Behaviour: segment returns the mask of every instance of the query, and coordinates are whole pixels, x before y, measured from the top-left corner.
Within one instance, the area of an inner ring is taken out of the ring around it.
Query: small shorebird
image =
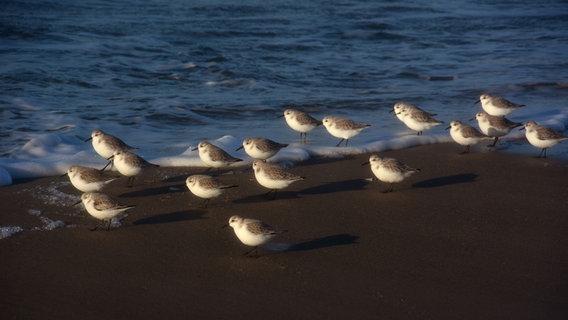
[[[342,118],[331,116],[325,116],[322,121],[328,132],[333,136],[341,139],[337,145],[336,144],[337,148],[345,139],[345,146],[347,146],[349,139],[357,135],[364,129],[365,129],[371,126],[369,124],[365,124],[359,123],[350,119]]]
[[[363,165],[371,164],[370,165],[373,173],[377,179],[384,182],[389,183],[389,188],[382,193],[392,192],[394,183],[399,183],[413,174],[420,171],[420,169],[414,168],[407,165],[401,161],[393,158],[381,157],[376,154],[372,154],[370,157],[368,162],[363,163]]]
[[[265,195],[268,197],[273,194],[272,200],[276,198],[276,194],[278,189],[282,189],[287,187],[294,182],[306,179],[305,178],[288,172],[282,169],[278,166],[274,164],[270,164],[263,160],[255,160],[252,165],[256,180],[261,185],[271,190]]]
[[[397,103],[394,108],[397,116],[408,128],[417,132],[417,135],[422,135],[423,131],[428,130],[434,127],[444,123],[445,122],[437,120],[432,116],[436,115],[423,110],[411,104],[405,103]]]
[[[84,141],[92,140],[92,145],[95,151],[101,156],[106,159],[112,156],[116,151],[120,151],[125,150],[127,151],[137,149],[128,145],[120,139],[112,135],[106,133],[101,130],[94,130],[91,135],[92,136]]]
[[[289,145],[276,142],[272,140],[260,137],[251,137],[245,139],[240,147],[236,149],[236,151],[240,150],[244,148],[245,151],[251,158],[256,159],[265,160],[273,156],[277,153],[283,148]]]
[[[494,139],[493,143],[488,146],[492,147],[495,146],[499,138],[506,135],[513,129],[517,127],[522,126],[522,123],[513,122],[503,116],[493,116],[483,111],[476,113],[475,119],[477,119],[479,127],[482,133],[489,137],[493,137]]]
[[[245,252],[243,255],[247,256],[254,252],[254,257],[258,257],[258,247],[269,242],[278,234],[279,234],[285,231],[278,231],[274,228],[260,220],[244,218],[235,214],[229,218],[228,226],[232,227],[238,239],[245,245],[253,247],[252,250]]]
[[[429,113],[413,104],[403,102],[399,102],[394,105],[394,107],[388,112],[390,113],[394,112],[397,117],[400,121],[404,122],[403,119],[406,115],[407,110],[418,110],[424,112],[430,116],[435,116],[438,114],[430,113]]]
[[[82,166],[74,165],[68,168],[65,174],[69,177],[71,184],[77,189],[83,192],[92,192],[99,191],[105,186],[112,181],[118,179],[118,177],[110,175],[98,169]]]
[[[300,140],[305,142],[307,139],[307,133],[311,131],[322,124],[322,122],[314,118],[305,112],[293,109],[286,109],[281,117],[285,117],[285,119],[289,127],[298,132],[300,132]]]
[[[145,169],[151,167],[159,167],[159,165],[154,164],[150,163],[144,159],[137,155],[133,153],[128,151],[123,150],[121,151],[117,151],[107,159],[112,161],[118,172],[125,176],[129,177],[128,179],[127,186],[132,187],[135,177],[141,173]]]
[[[495,96],[488,94],[482,94],[479,100],[475,103],[481,102],[482,107],[484,111],[491,115],[496,116],[505,116],[517,109],[524,106],[524,105],[514,103],[507,100],[501,97]]]
[[[537,148],[541,148],[541,152],[539,153],[538,157],[547,158],[547,149],[554,146],[558,144],[562,141],[568,139],[568,136],[567,136],[555,131],[548,127],[542,125],[538,125],[535,121],[529,121],[524,124],[525,133],[526,137],[530,144]]]
[[[490,138],[486,136],[473,127],[466,124],[464,124],[460,121],[455,120],[450,123],[450,126],[445,129],[451,129],[450,134],[453,140],[457,143],[466,147],[462,154],[470,152],[470,146],[478,143],[486,139]]]
[[[213,168],[220,168],[228,166],[236,162],[242,161],[242,159],[236,158],[230,155],[222,149],[210,143],[205,141],[201,141],[196,148],[193,148],[192,151],[198,150],[200,159],[207,165]]]
[[[226,189],[237,187],[237,185],[227,185],[223,184],[216,179],[210,176],[206,175],[192,175],[186,178],[186,185],[191,192],[195,195],[205,200],[201,206],[201,207],[206,208],[211,198],[219,197],[224,191]]]
[[[81,200],[74,205],[76,205],[82,202],[85,208],[90,215],[99,220],[101,220],[101,223],[91,230],[93,231],[106,224],[106,230],[109,230],[113,219],[123,212],[132,208],[135,206],[124,205],[115,199],[103,193],[89,192],[82,194]]]

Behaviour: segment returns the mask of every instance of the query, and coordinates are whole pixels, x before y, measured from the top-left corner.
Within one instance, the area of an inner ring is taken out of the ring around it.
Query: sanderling
[[[397,112],[397,117],[409,128],[417,132],[417,135],[422,135],[423,131],[428,130],[445,122],[438,120],[433,117],[434,114],[427,112],[412,105],[408,104],[403,104],[401,107],[399,104],[399,112]]]
[[[339,146],[345,139],[345,146],[347,146],[350,138],[355,136],[360,133],[364,129],[370,127],[370,124],[365,124],[359,123],[350,119],[334,117],[335,116],[325,116],[322,121],[328,132],[333,136],[341,139],[336,146]]]
[[[321,125],[322,125],[322,121],[317,120],[305,112],[293,109],[286,109],[281,117],[285,117],[286,123],[294,130],[300,132],[300,140],[306,141],[308,132]]]
[[[285,231],[279,231],[260,220],[243,218],[237,215],[233,215],[229,220],[228,225],[233,228],[234,231],[239,240],[245,245],[254,247],[253,249],[244,253],[245,256],[254,252],[256,258],[258,255],[258,247],[269,242],[278,234]]]
[[[562,141],[568,139],[568,136],[567,136],[555,131],[548,127],[542,125],[538,125],[535,121],[529,121],[524,124],[525,134],[527,139],[532,146],[542,149],[538,156],[539,157],[547,158],[547,149],[556,145]]]
[[[83,166],[73,165],[67,170],[66,174],[69,178],[72,185],[77,189],[83,192],[90,192],[99,191],[106,185],[112,181],[118,179],[118,177],[112,176],[107,173],[108,172],[103,172],[97,169]]]
[[[106,159],[110,158],[116,151],[129,150],[133,150],[137,148],[132,147],[123,142],[122,140],[112,135],[106,133],[101,130],[94,130],[91,135],[92,136],[84,141],[92,140],[92,144],[94,149],[98,154]]]
[[[288,144],[284,144],[273,141],[269,139],[258,137],[252,137],[244,139],[242,146],[241,146],[235,150],[237,151],[244,148],[245,151],[251,158],[265,160],[271,157],[277,153],[281,149],[288,146]]]
[[[198,147],[192,149],[192,151],[198,150],[200,159],[208,166],[216,168],[220,168],[228,166],[236,162],[242,161],[242,159],[236,158],[230,155],[222,149],[210,143],[205,141],[201,141],[198,145]]]
[[[389,113],[394,112],[397,117],[400,121],[404,122],[403,119],[406,115],[407,111],[414,110],[418,110],[423,112],[432,117],[438,115],[436,114],[427,112],[420,108],[412,104],[403,102],[399,102],[394,105],[393,109],[390,110]]]
[[[522,126],[522,123],[513,122],[503,116],[493,116],[483,111],[476,114],[475,119],[477,119],[479,127],[482,133],[490,137],[493,137],[494,139],[493,143],[488,146],[494,147],[498,141],[499,137],[507,135],[511,130],[517,127]]]
[[[224,191],[226,189],[237,187],[237,185],[229,185],[223,184],[216,179],[210,176],[206,175],[192,175],[186,178],[186,185],[191,192],[195,195],[205,200],[201,206],[204,208],[206,208],[211,198],[219,197]]]
[[[106,223],[106,229],[109,230],[111,225],[112,219],[116,217],[123,212],[134,207],[135,206],[123,205],[117,200],[103,193],[89,192],[82,194],[81,199],[77,204],[82,202],[85,208],[90,215],[97,219],[102,220],[101,224],[97,225],[93,230],[97,229],[101,226]]]
[[[254,171],[255,177],[259,184],[271,190],[265,195],[269,196],[272,192],[273,196],[271,199],[275,199],[277,190],[282,189],[288,187],[291,183],[302,180],[306,178],[285,171],[278,166],[274,164],[270,164],[265,162],[265,160],[255,160],[252,166]]]
[[[402,181],[416,172],[420,172],[420,169],[414,168],[407,165],[401,161],[393,158],[381,157],[376,154],[372,154],[370,157],[368,162],[363,163],[363,165],[370,164],[373,173],[377,179],[384,182],[389,183],[389,188],[383,192],[385,193],[393,191],[393,184],[397,183]]]
[[[501,97],[495,96],[488,94],[481,94],[480,99],[475,103],[481,102],[482,107],[484,111],[491,115],[496,116],[503,116],[507,115],[518,108],[525,106],[519,104],[513,103]]]
[[[108,159],[113,161],[114,165],[119,172],[123,175],[129,177],[127,183],[130,188],[133,184],[135,177],[142,172],[145,168],[152,167],[159,167],[159,165],[154,164],[150,163],[144,159],[137,155],[131,152],[123,150],[124,151],[117,151]]]
[[[457,143],[466,147],[462,153],[468,153],[471,145],[479,143],[481,140],[490,139],[475,128],[466,124],[464,124],[460,121],[455,120],[450,123],[450,126],[445,129],[451,129],[450,134],[453,140]]]

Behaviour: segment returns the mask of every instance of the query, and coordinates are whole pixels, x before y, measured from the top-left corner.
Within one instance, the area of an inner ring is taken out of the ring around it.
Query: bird
[[[116,217],[124,211],[134,208],[134,206],[121,204],[119,201],[108,195],[102,193],[92,192],[86,192],[81,195],[81,200],[75,204],[83,203],[84,206],[88,213],[95,218],[101,220],[101,223],[91,230],[93,231],[106,224],[106,230],[110,229],[112,223],[112,219]]]
[[[226,189],[237,187],[239,185],[229,185],[223,184],[216,179],[210,176],[206,175],[192,175],[186,178],[186,185],[190,191],[190,192],[199,197],[205,199],[201,207],[206,208],[211,198],[219,197]]]
[[[397,117],[400,121],[403,121],[404,116],[406,115],[406,111],[409,110],[418,110],[426,113],[430,116],[436,116],[437,114],[427,112],[413,104],[403,102],[399,102],[394,105],[394,107],[388,112],[390,113],[394,112]]]
[[[72,185],[77,189],[83,192],[93,192],[102,190],[104,186],[119,178],[117,176],[112,176],[105,172],[95,168],[86,167],[77,165],[74,165],[69,167],[67,171],[64,175],[68,176]]]
[[[265,187],[271,190],[265,195],[272,200],[276,198],[277,190],[282,189],[287,187],[294,182],[304,180],[304,177],[293,174],[282,169],[278,166],[274,164],[270,164],[263,160],[255,160],[252,166],[257,182],[264,187]],[[272,198],[269,197],[272,193]]]
[[[222,149],[210,143],[205,141],[201,141],[196,148],[193,148],[192,151],[198,150],[200,159],[208,166],[214,168],[220,168],[228,166],[234,163],[242,161],[242,159],[236,158],[230,155]]]
[[[228,226],[232,227],[238,239],[247,246],[253,247],[252,249],[244,253],[243,255],[248,256],[254,252],[254,257],[258,257],[258,247],[270,242],[275,236],[286,231],[279,231],[262,221],[261,220],[244,218],[237,215],[232,215],[228,222]]]
[[[135,177],[141,173],[147,168],[154,167],[159,167],[159,165],[151,163],[142,158],[136,154],[125,150],[117,151],[107,160],[111,160],[114,164],[119,173],[123,175],[128,177],[127,186],[132,188]]]
[[[405,103],[400,103],[395,105],[395,109],[398,109],[398,113],[396,110],[397,117],[409,128],[417,132],[417,135],[422,135],[424,130],[429,130],[434,127],[442,124],[445,122],[435,119],[432,115],[436,115],[425,111],[413,105]]]
[[[479,128],[480,128],[481,132],[487,136],[495,138],[494,139],[493,143],[488,146],[492,147],[495,146],[499,138],[506,135],[513,129],[521,126],[524,124],[511,121],[503,116],[493,116],[484,111],[482,111],[477,113],[474,119],[477,119]]]
[[[355,121],[350,119],[342,118],[331,116],[325,116],[322,121],[328,132],[333,136],[341,139],[336,146],[339,147],[341,143],[345,140],[345,146],[349,145],[348,144],[348,140],[353,137],[359,134],[362,130],[367,128],[372,125],[359,123]]]
[[[112,135],[108,134],[101,130],[94,130],[91,135],[92,136],[84,141],[92,141],[92,145],[95,151],[103,158],[107,159],[113,155],[116,151],[120,151],[124,150],[128,151],[133,150],[138,148],[130,146],[124,142],[120,139]]]
[[[529,121],[524,124],[525,135],[530,144],[537,148],[541,148],[541,152],[539,153],[538,158],[542,157],[543,158],[547,158],[547,149],[554,146],[558,144],[562,141],[568,139],[568,136],[567,136],[555,131],[547,126],[539,125],[534,121]]]
[[[240,150],[244,148],[245,151],[251,158],[265,160],[273,156],[277,153],[283,148],[287,147],[289,145],[276,142],[272,140],[260,137],[250,137],[244,139],[242,144],[236,151]]]
[[[469,153],[471,145],[479,143],[481,141],[489,138],[479,131],[473,127],[463,123],[461,121],[455,120],[450,122],[450,126],[445,129],[451,129],[450,134],[453,140],[457,143],[466,147],[462,154]]]
[[[385,157],[381,157],[376,154],[372,154],[370,157],[368,162],[363,163],[363,165],[370,164],[373,173],[378,180],[389,183],[389,188],[382,193],[392,192],[394,183],[402,182],[405,179],[417,172],[421,171],[420,169],[414,168],[397,159]]]
[[[314,118],[308,114],[302,111],[294,109],[286,109],[281,117],[285,117],[286,122],[290,128],[300,133],[300,140],[304,142],[307,140],[307,133],[311,131],[322,124],[322,121],[318,120]]]
[[[505,116],[517,109],[524,106],[524,105],[514,103],[507,100],[501,97],[491,95],[486,93],[481,95],[479,100],[475,102],[477,103],[481,102],[482,107],[484,111],[491,115],[496,116]]]

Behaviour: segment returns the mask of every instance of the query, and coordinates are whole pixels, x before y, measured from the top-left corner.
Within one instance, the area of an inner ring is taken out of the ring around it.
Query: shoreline
[[[17,225],[25,230],[0,241],[0,249],[5,261],[1,264],[3,291],[0,304],[8,318],[71,318],[79,314],[87,319],[114,318],[153,318],[157,315],[179,318],[193,316],[200,318],[250,318],[261,313],[278,319],[301,318],[395,318],[528,319],[535,318],[562,319],[567,316],[568,249],[568,211],[566,173],[568,162],[562,159],[544,159],[498,152],[475,152],[460,156],[461,147],[450,142],[382,152],[384,156],[395,157],[422,171],[394,186],[394,192],[383,194],[388,184],[366,180],[373,176],[369,166],[361,166],[369,155],[348,156],[342,159],[310,159],[286,170],[307,178],[279,192],[272,202],[261,196],[268,191],[259,185],[249,168],[232,168],[235,174],[223,174],[217,177],[225,183],[240,185],[211,201],[207,209],[197,208],[201,200],[188,192],[183,181],[188,174],[203,173],[204,168],[159,168],[136,179],[134,188],[126,188],[124,179],[113,182],[103,191],[137,207],[130,210],[121,227],[109,232],[87,230],[96,223],[81,206],[71,207],[70,203],[80,195],[65,178],[51,177],[22,181],[0,188],[0,199],[4,205],[0,226]],[[272,251],[261,247],[259,259],[242,257],[249,248],[240,243],[230,228],[221,228],[233,214],[260,219],[287,232],[278,236],[273,242],[293,245],[289,251]],[[30,231],[45,224],[38,217],[64,221],[67,227],[42,232]],[[30,209],[41,211],[36,215],[30,214]]]

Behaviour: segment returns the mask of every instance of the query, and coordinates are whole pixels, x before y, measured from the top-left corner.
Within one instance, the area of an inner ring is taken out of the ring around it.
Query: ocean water
[[[389,111],[399,100],[417,104],[447,123],[454,119],[468,121],[481,107],[474,103],[482,92],[490,92],[526,106],[507,117],[516,122],[535,120],[564,132],[568,124],[568,4],[564,1],[468,1],[464,0],[414,1],[234,1],[137,1],[3,0],[0,15],[0,184],[10,184],[15,179],[61,174],[72,164],[102,166],[106,161],[94,153],[90,144],[84,141],[94,129],[102,129],[139,148],[137,153],[160,165],[201,165],[196,152],[189,151],[201,140],[215,141],[242,158],[245,154],[233,151],[246,136],[261,136],[292,145],[276,159],[299,161],[315,156],[333,156],[452,141],[442,125],[417,138]],[[279,116],[288,107],[301,109],[321,119],[326,115],[344,116],[373,125],[350,141],[350,148],[334,148],[339,139],[331,137],[322,127],[310,132],[307,146],[299,144],[299,134],[289,128]],[[502,141],[497,151],[536,155],[539,151],[529,146],[522,132],[515,131]],[[548,156],[568,158],[568,141],[550,150]]]

